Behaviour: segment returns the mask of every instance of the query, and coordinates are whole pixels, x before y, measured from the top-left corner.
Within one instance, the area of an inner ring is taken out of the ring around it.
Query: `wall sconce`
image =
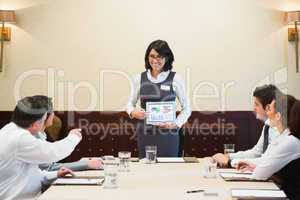
[[[299,71],[299,56],[298,52],[299,34],[297,25],[300,21],[300,11],[291,11],[286,13],[286,20],[288,24],[294,24],[295,27],[293,28],[288,28],[288,41],[293,42],[295,42],[295,47],[296,65],[296,73],[300,72]]]
[[[3,57],[4,45],[4,41],[10,41],[11,35],[11,31],[9,27],[6,27],[4,26],[6,22],[10,23],[14,23],[16,22],[16,18],[15,13],[13,10],[0,10],[0,21],[2,25],[2,26],[0,29],[1,48],[0,61],[0,72],[4,71],[3,70]]]

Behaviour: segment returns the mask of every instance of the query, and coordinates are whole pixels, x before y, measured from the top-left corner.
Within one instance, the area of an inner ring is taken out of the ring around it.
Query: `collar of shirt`
[[[166,71],[163,71],[159,74],[158,74],[157,78],[154,78],[151,73],[151,71],[149,68],[147,71],[147,77],[151,82],[156,83],[160,83],[164,81],[165,81],[168,76],[170,72],[170,70]]]
[[[23,134],[23,133],[31,135],[33,137],[38,138],[40,137],[42,139],[46,139],[47,137],[45,133],[43,134],[45,135],[40,135],[40,133],[32,134],[31,132],[24,128],[20,127],[16,124],[14,122],[10,122],[7,126],[8,130],[11,131],[11,130],[15,131],[19,134]]]
[[[280,143],[281,140],[284,140],[284,137],[288,136],[290,134],[290,130],[288,128],[286,129],[281,133],[279,133],[279,135],[275,138],[277,139],[273,139],[275,140],[271,142],[272,145],[276,145]]]
[[[271,127],[270,124],[270,120],[268,117],[267,119],[264,123],[264,124],[269,126],[272,131],[273,129],[276,133],[280,134],[278,131],[277,127]]]
[[[289,129],[288,128],[284,130],[280,135],[285,136],[289,135],[291,133]]]
[[[264,123],[266,125],[270,126],[270,119],[268,117]]]
[[[45,132],[42,131],[34,135],[37,139],[46,140],[47,138],[47,136]]]
[[[21,134],[23,133],[27,133],[31,135],[31,133],[26,129],[20,127],[16,124],[14,122],[10,122],[5,128],[6,128],[10,131],[12,130],[16,131],[16,132]]]

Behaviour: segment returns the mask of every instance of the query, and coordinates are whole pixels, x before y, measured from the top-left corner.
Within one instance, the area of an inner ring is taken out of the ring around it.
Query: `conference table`
[[[128,199],[133,200],[141,199],[145,200],[162,199],[170,199],[174,200],[191,199],[217,199],[228,200],[233,199],[231,196],[231,189],[237,188],[256,189],[278,189],[278,187],[272,182],[226,181],[217,174],[216,178],[204,178],[202,174],[204,159],[198,159],[200,163],[166,163],[146,164],[143,162],[134,162],[130,163],[130,172],[118,172],[118,188],[114,189],[108,189],[101,186],[68,186],[63,186],[53,185],[37,199],[42,200],[93,200],[97,199],[106,200],[124,200]],[[77,175],[82,176],[104,176],[104,170],[90,170],[88,171],[76,172]],[[202,189],[206,191],[207,195],[203,192],[189,193],[186,191]],[[218,195],[208,195],[214,193]]]

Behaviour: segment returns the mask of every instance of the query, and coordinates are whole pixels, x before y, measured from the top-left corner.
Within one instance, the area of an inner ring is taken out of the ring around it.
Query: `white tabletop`
[[[116,189],[106,189],[101,186],[52,186],[44,193],[39,198],[39,200],[55,200],[59,199],[64,200],[93,200],[97,199],[106,200],[124,200],[129,199],[133,200],[138,199],[148,200],[161,199],[170,199],[174,200],[191,199],[232,199],[230,193],[230,189],[235,188],[268,189],[278,189],[274,183],[270,182],[227,182],[217,175],[217,178],[203,178],[202,171],[203,159],[200,159],[200,163],[161,163],[157,164],[131,163],[131,172],[119,172],[119,187]],[[217,192],[219,196],[203,196],[203,193],[197,193],[187,194],[186,191],[195,189],[203,189],[210,192]],[[77,172],[77,174],[95,176],[100,175],[104,175],[104,171],[85,171],[83,172]]]

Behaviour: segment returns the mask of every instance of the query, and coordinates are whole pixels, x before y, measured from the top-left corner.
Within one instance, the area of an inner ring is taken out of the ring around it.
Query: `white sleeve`
[[[17,151],[16,155],[18,159],[28,163],[36,164],[56,162],[70,155],[76,146],[81,140],[78,136],[74,134],[70,134],[65,138],[59,141],[52,143],[38,139],[27,133],[25,133],[20,135],[18,143]]]
[[[53,180],[58,178],[57,173],[57,171],[50,171],[42,170],[42,173],[44,177],[44,181],[46,182],[53,181]]]
[[[183,124],[187,121],[191,114],[191,110],[188,96],[186,92],[186,90],[184,82],[182,78],[176,73],[174,77],[173,83],[173,87],[177,97],[180,103],[181,107],[181,111],[177,118],[175,122],[178,127],[182,127]]]
[[[261,135],[256,145],[251,149],[244,151],[240,151],[236,153],[233,153],[229,154],[229,156],[231,160],[238,159],[255,158],[260,157],[262,155],[263,151],[264,133],[264,127],[261,133],[261,134]]]
[[[262,157],[257,157],[259,158],[238,158],[231,160],[231,166],[236,167],[236,166],[238,163],[238,162],[242,161],[251,163],[256,165],[260,162],[261,158]]]
[[[253,173],[253,178],[256,179],[261,180],[265,180],[272,176],[273,174],[277,172],[290,162],[300,157],[300,142],[298,139],[293,136],[287,136],[287,137],[280,141],[279,140],[280,144],[269,151],[269,148],[260,160],[259,164],[256,167]]]
[[[131,88],[130,95],[128,99],[128,102],[126,106],[126,111],[130,117],[130,114],[135,108],[140,95],[140,86],[141,76],[140,74],[136,76],[135,77],[131,83]]]
[[[45,186],[52,185],[50,184],[54,181],[56,181],[54,180],[58,178],[57,173],[57,171],[52,171],[50,172],[45,170],[41,170],[41,180],[40,180],[42,184],[43,185],[47,185]]]

